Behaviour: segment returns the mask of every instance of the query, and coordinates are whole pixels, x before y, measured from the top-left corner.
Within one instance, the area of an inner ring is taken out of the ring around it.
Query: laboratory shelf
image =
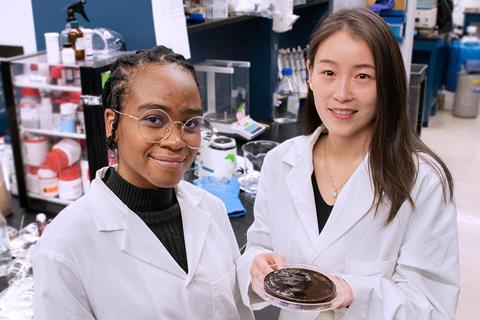
[[[54,197],[46,197],[39,194],[28,192],[28,196],[31,198],[39,199],[41,200],[45,200],[49,202],[60,204],[65,206],[70,204],[74,201],[70,200],[67,200]]]
[[[219,27],[221,27],[261,17],[260,16],[248,15],[238,15],[236,16],[230,16],[226,18],[214,19],[207,19],[201,23],[188,25],[188,30],[190,33],[203,31]],[[299,4],[294,7],[294,13],[299,10],[312,6],[324,3],[328,3],[328,0],[312,0],[307,2],[304,4]]]
[[[53,136],[63,137],[66,138],[81,139],[85,140],[86,139],[86,135],[85,134],[71,133],[53,130],[36,129],[30,128],[26,128],[20,127],[22,132],[26,133],[30,133],[42,135]]]
[[[28,82],[24,82],[14,81],[14,85],[15,87],[26,88],[35,88],[45,90],[57,91],[74,92],[81,92],[81,87],[73,86],[66,86],[56,85],[44,84]]]

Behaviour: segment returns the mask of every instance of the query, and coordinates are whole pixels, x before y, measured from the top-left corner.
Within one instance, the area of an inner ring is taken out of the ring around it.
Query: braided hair
[[[102,94],[102,101],[103,107],[119,111],[121,111],[121,107],[127,96],[131,87],[133,77],[140,68],[146,65],[176,64],[191,74],[198,87],[198,82],[195,71],[192,65],[186,61],[182,55],[174,53],[172,50],[164,46],[158,46],[145,51],[141,50],[121,57],[112,65],[110,76],[105,85]],[[115,113],[115,117],[113,122],[111,134],[106,140],[106,147],[113,151],[117,149],[116,134],[120,118],[119,114]]]

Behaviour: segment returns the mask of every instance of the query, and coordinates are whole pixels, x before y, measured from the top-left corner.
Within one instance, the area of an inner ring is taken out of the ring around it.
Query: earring
[[[113,159],[118,159],[118,149],[116,148],[114,149],[109,150],[111,151],[109,157]]]

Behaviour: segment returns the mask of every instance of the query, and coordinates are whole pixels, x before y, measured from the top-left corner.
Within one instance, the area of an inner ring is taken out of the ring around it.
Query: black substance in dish
[[[276,270],[268,274],[265,278],[264,283],[265,291],[272,296],[289,301],[301,303],[321,303],[330,301],[335,297],[336,293],[335,284],[326,276],[316,271],[300,268],[287,268]]]

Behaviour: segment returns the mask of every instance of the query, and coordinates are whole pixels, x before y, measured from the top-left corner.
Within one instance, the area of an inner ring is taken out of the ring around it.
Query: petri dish
[[[318,312],[331,310],[335,309],[343,303],[344,299],[344,293],[335,288],[336,295],[330,300],[322,302],[300,302],[296,299],[292,298],[282,298],[272,294],[265,287],[265,278],[267,275],[260,273],[255,274],[252,280],[252,288],[255,293],[264,300],[281,309],[303,311],[314,311]],[[299,269],[313,271],[317,272],[329,279],[333,284],[335,286],[331,273],[324,269],[312,265],[300,264],[286,263],[281,265],[272,265],[273,269],[277,270],[289,268]]]

